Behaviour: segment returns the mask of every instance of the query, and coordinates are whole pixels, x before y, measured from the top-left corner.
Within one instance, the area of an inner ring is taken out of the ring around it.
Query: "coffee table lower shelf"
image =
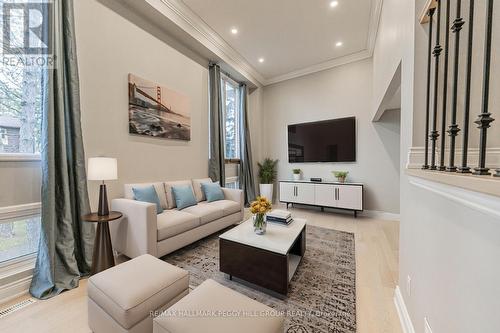
[[[247,245],[240,243],[219,238],[220,264],[220,271],[229,275],[251,283],[285,297],[288,292],[289,283],[293,277],[300,263],[305,251],[306,237],[304,228],[286,254],[282,254]]]

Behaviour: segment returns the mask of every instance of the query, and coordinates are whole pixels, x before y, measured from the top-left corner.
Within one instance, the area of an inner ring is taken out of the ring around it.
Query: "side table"
[[[119,219],[123,216],[122,213],[114,211],[110,211],[108,215],[99,216],[97,213],[93,213],[82,216],[82,219],[87,222],[97,223],[97,227],[93,252],[91,275],[95,274],[114,266],[115,264],[108,222]]]

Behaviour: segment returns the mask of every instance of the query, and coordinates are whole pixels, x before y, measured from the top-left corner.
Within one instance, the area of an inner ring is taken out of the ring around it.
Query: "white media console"
[[[353,211],[356,218],[357,212],[363,210],[363,184],[359,183],[342,183],[331,181],[314,182],[305,180],[301,181],[279,181],[279,201],[287,204],[287,209],[289,204],[301,204],[321,207],[322,209],[327,208],[333,208],[349,210]]]

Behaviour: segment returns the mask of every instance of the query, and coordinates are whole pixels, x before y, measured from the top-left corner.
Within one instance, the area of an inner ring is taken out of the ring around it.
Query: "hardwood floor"
[[[357,299],[357,324],[359,333],[402,333],[398,317],[393,301],[393,296],[398,277],[398,244],[399,226],[398,222],[361,217],[355,219],[350,215],[327,212],[322,213],[317,209],[309,208],[305,209],[297,208],[290,208],[294,216],[307,218],[309,224],[327,228],[351,232],[355,234],[357,281],[356,285]],[[0,332],[69,332],[73,333],[84,332],[90,332],[87,323],[86,280],[82,280],[78,288],[64,293],[47,301],[40,301],[0,319]],[[27,295],[10,302],[15,303],[30,297]],[[5,303],[0,308],[5,308]]]

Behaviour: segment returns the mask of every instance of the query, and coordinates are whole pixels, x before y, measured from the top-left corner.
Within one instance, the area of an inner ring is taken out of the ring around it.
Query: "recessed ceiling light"
[[[338,1],[331,1],[330,3],[330,7],[333,8],[338,6]]]
[[[238,29],[234,28],[232,28],[231,31],[232,34],[237,34],[238,33]]]
[[[343,45],[343,42],[340,41],[335,44],[337,46],[335,47],[339,47]]]
[[[257,60],[261,63],[262,63],[266,60],[264,58],[260,58]]]

